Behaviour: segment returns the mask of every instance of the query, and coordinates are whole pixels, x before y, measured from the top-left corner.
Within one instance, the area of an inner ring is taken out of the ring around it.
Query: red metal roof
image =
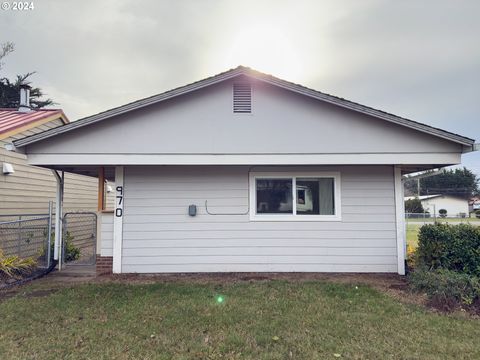
[[[21,112],[16,109],[12,109],[0,108],[0,135],[25,126],[38,121],[58,115],[58,118],[62,118],[66,124],[68,120],[61,109],[47,109],[33,110],[29,112]]]

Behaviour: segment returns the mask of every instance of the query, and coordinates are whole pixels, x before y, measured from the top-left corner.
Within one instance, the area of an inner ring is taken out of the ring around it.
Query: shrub
[[[67,262],[74,261],[79,259],[81,253],[80,248],[76,247],[73,243],[74,237],[71,233],[67,231],[64,238],[65,244],[65,251],[64,255],[65,257],[64,261]],[[55,234],[56,233],[52,232],[52,241],[50,246],[51,250],[51,256],[53,259],[54,249],[54,244]],[[45,245],[44,249],[40,252],[39,256],[45,256],[45,253],[48,246]],[[44,233],[45,238],[47,237],[47,233],[45,230]]]
[[[409,282],[413,290],[424,292],[427,296],[433,306],[446,310],[452,310],[459,306],[471,306],[478,307],[480,303],[480,280],[478,277],[443,269],[432,270],[434,271],[422,270],[416,270],[409,275]]]
[[[424,212],[424,209],[420,200],[418,197],[414,197],[416,198],[410,199],[405,201],[405,212],[408,213],[418,214]]]
[[[469,224],[450,225],[441,223],[423,225],[420,229],[418,238],[417,259],[418,265],[430,269],[434,269],[441,268],[461,272],[472,275],[480,276],[480,228]]]
[[[475,212],[476,218],[479,218],[480,220],[480,210],[476,210]]]
[[[78,260],[80,256],[80,248],[74,246],[73,241],[74,237],[68,232],[65,241],[65,262],[69,262],[71,261]]]
[[[439,212],[439,216],[443,218],[445,218],[447,215],[447,210],[445,209],[440,209]]]
[[[8,256],[4,254],[3,250],[0,249],[0,275],[9,278],[14,277],[30,270],[36,265],[36,261],[31,258],[21,258],[15,255]]]

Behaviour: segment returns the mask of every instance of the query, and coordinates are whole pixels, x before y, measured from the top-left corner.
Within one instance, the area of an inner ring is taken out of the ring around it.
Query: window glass
[[[296,181],[296,188],[297,198],[296,211],[298,215],[335,215],[334,206],[335,208],[334,199],[334,178],[298,178]]]
[[[293,214],[292,187],[292,178],[288,179],[256,179],[256,204],[257,214],[276,214],[280,213]]]

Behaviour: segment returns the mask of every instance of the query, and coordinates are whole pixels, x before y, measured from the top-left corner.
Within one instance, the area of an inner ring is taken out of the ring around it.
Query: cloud
[[[35,2],[35,10],[27,13],[0,12],[0,41],[13,41],[16,45],[16,51],[5,59],[4,74],[8,76],[35,70],[34,82],[58,102],[72,120],[201,79],[239,64],[238,59],[250,59],[264,67],[259,69],[307,86],[467,136],[480,138],[480,103],[478,99],[480,84],[480,49],[478,42],[480,23],[477,19],[480,8],[479,1],[360,1],[241,1],[226,0],[180,1],[86,0],[79,2],[43,0]],[[480,154],[466,156],[468,164],[480,174]],[[261,41],[261,46],[249,47],[235,42],[244,32],[243,41]],[[249,56],[242,56],[242,51],[249,51]]]

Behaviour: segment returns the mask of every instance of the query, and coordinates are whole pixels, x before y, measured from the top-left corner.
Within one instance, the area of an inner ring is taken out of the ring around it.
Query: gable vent
[[[252,97],[252,91],[250,83],[233,83],[233,113],[251,113],[252,109],[251,101]]]

